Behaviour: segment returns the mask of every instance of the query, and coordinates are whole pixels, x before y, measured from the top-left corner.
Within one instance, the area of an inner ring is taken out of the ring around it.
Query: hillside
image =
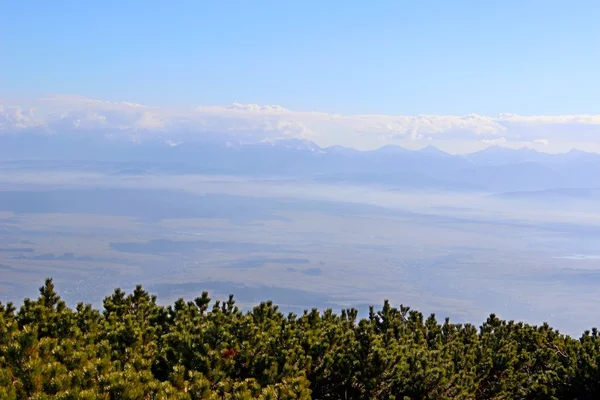
[[[437,321],[433,315],[426,318],[420,313],[403,306],[395,308],[386,302],[380,310],[371,309],[368,318],[358,320],[356,309],[340,312],[308,310],[302,315],[283,315],[273,303],[266,302],[245,313],[238,309],[232,296],[225,302],[212,302],[206,291],[192,301],[180,300],[165,308],[139,286],[129,295],[118,289],[104,300],[104,310],[99,311],[81,303],[73,310],[68,308],[55,291],[52,279],[47,279],[37,300],[26,299],[18,310],[12,304],[0,305],[0,398],[9,399],[310,399],[596,399],[600,384],[598,365],[600,342],[597,331],[587,332],[578,340],[562,335],[547,325],[535,326],[500,319],[493,314],[479,327]]]

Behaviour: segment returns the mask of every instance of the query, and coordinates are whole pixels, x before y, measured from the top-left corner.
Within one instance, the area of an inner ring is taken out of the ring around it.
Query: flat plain
[[[311,308],[358,308],[363,314],[370,305],[380,305],[384,299],[462,322],[480,322],[493,311],[504,318],[538,323],[546,321],[568,333],[577,334],[598,324],[600,312],[595,306],[600,290],[600,223],[595,203],[581,201],[576,204],[547,204],[498,198],[488,194],[403,191],[393,187],[336,185],[297,180],[254,180],[195,175],[131,175],[71,170],[29,171],[1,169],[0,174],[0,300],[20,303],[25,296],[36,296],[44,277],[53,277],[62,296],[72,305],[81,300],[101,307],[101,302],[116,286],[129,291],[138,283],[159,297],[161,303],[171,303],[178,298],[192,299],[207,289],[214,298],[225,299],[232,292],[241,306],[248,308],[264,300],[273,300],[284,310],[298,313]]]

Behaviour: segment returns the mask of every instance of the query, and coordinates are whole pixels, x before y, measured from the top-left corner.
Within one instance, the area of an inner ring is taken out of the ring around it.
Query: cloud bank
[[[237,137],[241,140],[272,140],[284,138],[298,138],[309,139],[322,146],[341,145],[363,150],[376,148],[390,144],[397,144],[410,148],[418,148],[430,144],[453,153],[465,153],[492,145],[511,147],[529,147],[548,152],[563,152],[572,148],[600,152],[600,115],[523,116],[505,113],[495,117],[474,114],[461,116],[421,115],[414,116],[392,115],[344,115],[321,112],[293,111],[277,105],[233,104],[226,106],[202,106],[184,109],[155,107],[127,102],[110,102],[73,95],[57,95],[30,101],[26,104],[0,104],[0,134],[39,132],[48,134],[67,133],[94,133],[142,140],[146,137],[158,136],[174,142],[199,138],[205,135],[224,135]]]

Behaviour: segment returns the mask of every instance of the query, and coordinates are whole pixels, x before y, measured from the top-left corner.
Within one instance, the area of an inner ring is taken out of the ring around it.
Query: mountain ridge
[[[58,135],[48,136],[0,135],[0,161],[7,166],[10,161],[14,165],[36,162],[77,163],[84,159],[88,163],[106,166],[126,164],[131,168],[171,174],[191,173],[240,175],[245,176],[283,176],[301,179],[325,179],[329,182],[348,182],[390,185],[412,188],[434,188],[446,190],[476,190],[498,192],[525,191],[564,188],[600,187],[600,154],[578,151],[556,154],[543,153],[532,149],[512,149],[496,146],[466,155],[449,154],[431,145],[414,151],[397,145],[386,145],[374,150],[364,151],[342,146],[321,147],[308,139],[252,140],[248,137],[240,138],[209,136],[202,140],[182,141],[157,137],[136,142],[122,138],[114,139],[96,135]]]

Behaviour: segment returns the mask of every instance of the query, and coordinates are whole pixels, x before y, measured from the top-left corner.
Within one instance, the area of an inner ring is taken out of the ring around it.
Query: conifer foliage
[[[468,324],[453,324],[447,318],[443,323],[403,306],[394,309],[387,301],[380,310],[371,309],[368,317],[359,321],[356,309],[342,310],[339,315],[328,309],[322,312],[313,309],[299,316],[293,314],[283,315],[272,302],[263,302],[247,313],[238,309],[232,295],[226,302],[212,302],[206,291],[192,301],[179,300],[169,307],[157,305],[156,298],[138,286],[130,295],[118,289],[105,299],[102,312],[81,303],[71,310],[56,293],[52,280],[47,279],[37,300],[26,299],[18,310],[11,304],[0,304],[0,400],[33,399],[133,400],[158,399],[265,399],[397,399],[597,399],[600,392],[600,336],[597,330],[586,332],[577,340],[561,334],[547,325],[535,326],[500,319],[492,314],[479,328]]]

